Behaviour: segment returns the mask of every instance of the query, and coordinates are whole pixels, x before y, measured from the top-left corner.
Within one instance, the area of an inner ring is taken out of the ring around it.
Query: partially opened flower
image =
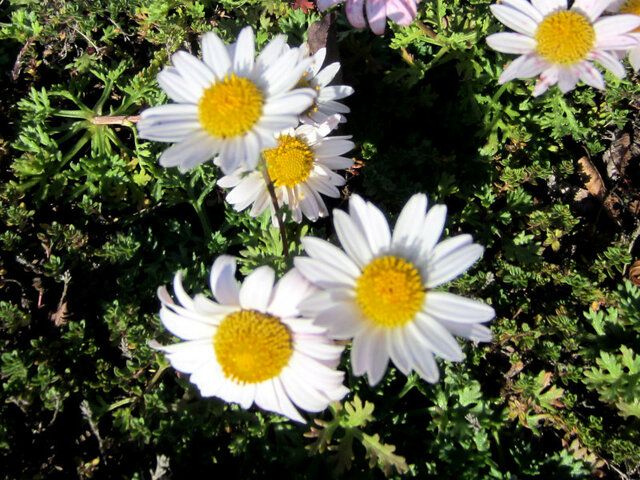
[[[250,170],[256,166],[261,150],[276,147],[274,134],[298,124],[298,116],[310,106],[316,93],[310,88],[294,88],[311,61],[300,62],[297,49],[287,49],[283,36],[278,36],[269,43],[255,59],[254,33],[249,26],[241,31],[235,44],[226,46],[218,36],[211,32],[204,35],[202,41],[202,61],[182,50],[172,55],[173,67],[166,67],[158,76],[157,81],[170,98],[177,102],[148,109],[142,112],[138,128],[141,137],[150,140],[176,143],[161,155],[160,164],[166,167],[178,166],[183,172],[214,157],[214,161],[227,174],[242,166]]]
[[[324,122],[331,116],[338,114],[341,124],[347,121],[342,114],[351,112],[349,107],[337,101],[346,98],[354,93],[354,89],[346,85],[329,85],[334,79],[340,69],[340,62],[333,62],[322,69],[326,56],[326,48],[321,48],[312,56],[308,57],[309,50],[306,43],[299,47],[299,60],[304,62],[307,58],[311,58],[311,63],[298,82],[298,86],[312,88],[317,93],[312,105],[300,117],[300,122],[320,124]]]
[[[300,422],[305,421],[293,404],[304,410],[313,412],[322,411],[332,402],[340,400],[348,391],[342,384],[343,373],[335,370],[343,348],[329,341],[323,328],[313,325],[309,319],[300,317],[297,304],[309,295],[313,288],[293,270],[285,275],[274,286],[274,271],[268,267],[261,267],[252,272],[240,287],[235,279],[236,262],[232,256],[219,256],[214,263],[211,272],[211,288],[215,301],[199,294],[192,298],[184,291],[180,272],[174,278],[174,292],[180,304],[175,304],[163,286],[157,291],[162,304],[160,318],[164,326],[185,342],[155,347],[164,351],[173,367],[179,371],[190,375],[190,381],[196,385],[203,396],[216,396],[228,402],[239,403],[245,410],[254,403],[263,409],[278,413]]]
[[[329,214],[320,194],[335,198],[340,196],[339,186],[345,185],[345,179],[334,171],[349,168],[353,165],[353,159],[340,156],[355,147],[349,136],[326,137],[339,121],[336,114],[319,126],[305,125],[283,132],[278,138],[278,147],[263,151],[266,162],[268,173],[274,187],[279,206],[285,205],[289,207],[294,221],[301,222],[303,215],[312,221]],[[263,173],[259,168],[249,173],[240,169],[232,174],[223,177],[218,181],[218,185],[232,189],[225,199],[240,212],[251,205],[250,216],[258,216],[268,207],[275,214]]]
[[[483,247],[472,242],[471,235],[459,235],[437,243],[445,225],[446,209],[445,205],[435,205],[425,214],[428,199],[422,193],[413,196],[402,210],[392,235],[383,213],[372,204],[355,195],[350,198],[349,213],[339,210],[333,212],[336,232],[344,251],[321,239],[306,236],[302,242],[308,257],[295,257],[295,266],[309,281],[323,290],[303,301],[299,307],[301,311],[314,318],[314,323],[327,328],[331,337],[337,339],[353,339],[351,354],[352,371],[356,375],[367,374],[370,385],[375,385],[382,379],[390,358],[398,369],[407,375],[413,370],[428,382],[436,382],[440,376],[434,354],[451,361],[460,361],[463,357],[462,351],[453,334],[477,341],[491,341],[490,329],[479,323],[491,320],[495,314],[493,308],[484,303],[435,289],[466,271],[483,254]]]
[[[616,13],[627,14],[640,15],[640,0],[613,0],[607,9],[608,11]],[[637,71],[640,69],[640,28],[637,28],[629,34],[638,39],[638,46],[629,50],[628,55],[629,60],[634,70]]]
[[[548,87],[557,83],[561,91],[565,93],[573,89],[579,80],[593,87],[601,89],[606,85],[602,75],[591,61],[596,61],[620,78],[624,77],[625,70],[613,50],[627,50],[637,45],[637,41],[629,32],[640,26],[640,17],[632,15],[618,15],[599,18],[612,0],[576,0],[570,10],[565,0],[508,0],[491,6],[492,13],[504,24],[515,31],[490,34],[486,40],[491,48],[504,53],[521,54],[500,74],[499,83],[504,83],[515,78],[529,78],[541,75],[532,94],[537,96],[545,92]]]
[[[410,25],[417,14],[417,5],[420,0],[346,0],[346,11],[349,22],[356,28],[364,28],[366,25],[364,13],[366,2],[366,16],[371,29],[375,33],[380,35],[384,32],[387,18],[393,22],[403,26]],[[342,2],[345,0],[317,0],[317,4],[320,11],[324,11],[332,6]]]

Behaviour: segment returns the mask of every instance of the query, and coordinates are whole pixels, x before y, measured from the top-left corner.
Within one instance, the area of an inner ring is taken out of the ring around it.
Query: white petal
[[[461,348],[456,340],[449,331],[440,324],[437,320],[421,312],[416,315],[415,324],[423,335],[422,341],[428,344],[430,350],[446,360],[453,361],[462,361],[464,357]]]
[[[157,75],[156,79],[158,83],[171,99],[176,102],[197,104],[200,98],[201,89],[197,89],[193,90],[188,88],[178,70],[173,67],[166,67]]]
[[[160,311],[160,319],[167,330],[176,336],[184,340],[198,340],[212,337],[216,328],[211,325],[201,322],[185,316],[179,315],[172,311],[167,307],[163,307]]]
[[[171,167],[178,166],[183,172],[194,166],[205,162],[215,155],[218,141],[212,137],[206,132],[202,131],[198,131],[186,137],[182,142],[173,145],[163,152],[159,160],[160,165],[164,167]]]
[[[493,337],[490,329],[483,325],[477,324],[465,324],[446,321],[441,321],[442,326],[455,335],[461,337],[474,341],[483,342],[492,342]]]
[[[597,49],[591,52],[591,57],[597,61],[619,78],[623,78],[625,75],[625,68],[615,55],[603,50]]]
[[[528,1],[526,0],[501,0],[502,4],[510,6],[517,9],[524,13],[533,19],[536,23],[540,23],[543,19],[543,14]]]
[[[371,251],[374,256],[388,251],[391,243],[391,235],[388,223],[383,213],[370,202],[365,202],[359,195],[352,195],[349,204],[349,212],[351,217],[358,226],[360,231],[365,233]]]
[[[487,44],[493,49],[502,53],[523,54],[528,54],[534,52],[537,44],[535,40],[528,36],[517,33],[507,32],[500,32],[487,36],[486,39]]]
[[[403,329],[399,328],[395,328],[390,330],[387,335],[387,344],[386,348],[393,363],[400,371],[406,375],[409,375],[412,369],[412,361],[410,355],[408,355],[406,346],[404,345]]]
[[[160,347],[159,349],[167,353],[167,357],[174,368],[183,373],[192,373],[203,364],[215,359],[215,356],[211,338],[207,338],[197,340],[182,342],[170,345]]]
[[[612,0],[575,0],[570,10],[572,10],[584,13],[591,22],[594,22],[610,4]]]
[[[331,288],[351,288],[355,287],[356,282],[354,278],[343,271],[337,269],[332,265],[322,261],[306,257],[296,257],[294,260],[294,265],[307,280],[318,287],[326,289]]]
[[[285,368],[280,376],[283,387],[289,397],[297,406],[306,411],[314,412],[318,412],[327,408],[329,403],[318,391],[311,387],[306,378],[298,378],[291,369]]]
[[[236,261],[234,257],[226,255],[222,255],[217,258],[213,264],[210,275],[210,284],[213,295],[221,304],[225,305],[240,306],[239,295],[239,289],[238,284],[235,278],[236,265]]]
[[[433,250],[441,236],[446,222],[447,206],[442,204],[437,204],[429,209],[422,225],[420,235],[420,256],[425,256]]]
[[[502,84],[515,78],[529,78],[537,76],[541,72],[548,67],[548,63],[536,54],[529,54],[527,55],[522,55],[508,65],[499,78],[499,83]]]
[[[192,55],[184,51],[179,51],[172,55],[172,61],[177,70],[178,70],[186,83],[193,82],[202,89],[204,89],[208,87],[216,80],[212,70],[211,70],[201,61]]]
[[[553,85],[557,82],[559,73],[559,68],[555,65],[545,70],[541,75],[539,80],[536,84],[532,93],[534,97],[538,96],[545,92],[548,88],[548,87]]]
[[[493,308],[487,304],[465,297],[441,291],[431,291],[426,294],[423,309],[425,312],[439,319],[460,323],[476,323],[488,321],[495,317],[495,312]]]
[[[256,269],[246,277],[240,289],[239,297],[242,308],[248,310],[256,310],[260,312],[266,312],[270,301],[275,277],[275,272],[269,266],[263,266]]]
[[[567,67],[561,66],[559,69],[558,86],[562,92],[562,93],[566,93],[571,90],[575,87],[579,78],[579,72],[576,66]]]
[[[304,247],[307,254],[317,260],[322,261],[330,265],[336,269],[355,279],[361,275],[361,271],[358,267],[343,251],[326,241],[313,237],[302,237],[301,242]]]
[[[273,296],[268,308],[267,312],[280,317],[293,317],[298,316],[299,312],[297,307],[300,302],[317,291],[296,269],[292,269],[283,276],[276,284],[273,291]]]
[[[202,54],[203,60],[213,72],[218,80],[222,80],[228,73],[231,67],[231,60],[229,56],[228,51],[224,43],[217,35],[212,32],[207,32],[202,39]]]
[[[317,74],[313,80],[314,86],[325,87],[331,82],[336,75],[340,69],[340,62],[334,62],[324,68]]]
[[[315,315],[314,324],[327,328],[329,337],[334,339],[341,340],[349,339],[357,336],[363,332],[368,325],[364,319],[360,309],[354,302],[343,302],[338,304],[330,305]]]
[[[603,38],[611,36],[624,36],[620,34],[630,32],[640,26],[640,16],[632,14],[622,14],[620,15],[607,16],[597,20],[593,25],[596,35],[597,42],[596,46],[601,47],[600,42]]]
[[[352,218],[344,211],[335,209],[333,212],[333,219],[336,232],[342,246],[347,254],[351,258],[362,268],[367,265],[373,256],[371,250],[364,233],[358,228]]]
[[[537,28],[537,24],[531,17],[512,7],[505,5],[494,4],[490,6],[490,8],[495,17],[505,25],[515,31],[533,38],[535,35]]]
[[[238,75],[244,77],[249,76],[253,69],[255,52],[255,44],[253,31],[251,27],[247,26],[241,30],[238,36],[233,61],[233,71]]]
[[[413,368],[422,378],[428,382],[433,383],[437,382],[439,378],[439,369],[432,353],[422,340],[423,338],[421,334],[413,323],[409,323],[403,331],[405,341],[404,342],[406,349],[406,354],[410,357]]]
[[[424,223],[425,213],[427,206],[427,197],[423,194],[415,194],[409,200],[403,208],[398,218],[394,227],[392,242],[394,246],[400,244],[409,247],[413,246],[418,240]]]
[[[557,10],[565,10],[568,9],[567,0],[532,0],[533,5],[539,12],[545,16]]]
[[[434,257],[431,261],[425,276],[427,280],[426,284],[427,288],[434,288],[459,276],[468,269],[482,256],[484,249],[481,245],[475,244],[464,245],[445,255],[440,255],[438,247],[445,244],[446,241],[435,247],[434,252]]]

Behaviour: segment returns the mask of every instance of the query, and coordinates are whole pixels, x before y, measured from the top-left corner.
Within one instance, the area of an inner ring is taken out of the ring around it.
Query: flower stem
[[[275,215],[281,235],[283,247],[284,256],[287,261],[289,260],[289,247],[284,223],[282,217],[279,213],[279,207],[274,186],[272,181],[269,175],[268,170],[264,156],[261,156],[260,164],[262,172],[271,200]]]

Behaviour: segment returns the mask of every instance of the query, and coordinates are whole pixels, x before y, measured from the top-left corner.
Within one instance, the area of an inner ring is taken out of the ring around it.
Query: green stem
[[[279,207],[273,183],[269,175],[265,157],[261,155],[260,166],[269,193],[282,239],[284,256],[287,261],[289,260],[289,247],[284,223],[279,212]]]
[[[212,229],[209,220],[204,211],[202,207],[203,202],[196,198],[194,191],[193,186],[191,182],[187,182],[186,187],[187,192],[189,196],[189,202],[193,207],[197,214],[201,224],[205,238],[208,239],[212,236]]]

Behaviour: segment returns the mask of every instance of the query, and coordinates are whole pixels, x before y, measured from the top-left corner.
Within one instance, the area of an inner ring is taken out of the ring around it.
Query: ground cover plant
[[[1,341],[0,468],[3,478],[183,478],[196,474],[262,478],[272,474],[294,478],[640,478],[640,280],[639,97],[635,2],[591,2],[451,0],[400,1],[178,0],[10,0],[0,3],[1,125],[0,148],[0,322]],[[226,82],[267,106],[245,123],[236,115],[171,118],[166,112],[190,115],[203,103],[222,104],[215,86]],[[244,334],[273,355],[264,369],[256,368],[254,350],[247,350],[242,364],[223,359],[238,341],[224,343],[222,321],[246,321],[262,326]],[[566,19],[587,37],[575,50],[561,50],[539,32],[553,20]],[[224,73],[198,87],[179,72],[201,72],[192,59]],[[365,294],[399,284],[414,286],[392,309],[384,297]],[[284,151],[316,172],[301,181],[278,159]],[[180,150],[180,131],[205,131],[193,148]],[[263,330],[287,342],[259,344]],[[184,350],[180,341],[198,341],[207,348]],[[288,368],[312,368],[306,377],[289,375]],[[250,130],[257,144],[235,142]],[[244,55],[250,34],[257,56]],[[275,59],[289,68],[275,76]],[[223,363],[224,375],[218,375],[211,362]],[[264,384],[285,386],[271,395]],[[228,54],[231,71],[219,63]]]

